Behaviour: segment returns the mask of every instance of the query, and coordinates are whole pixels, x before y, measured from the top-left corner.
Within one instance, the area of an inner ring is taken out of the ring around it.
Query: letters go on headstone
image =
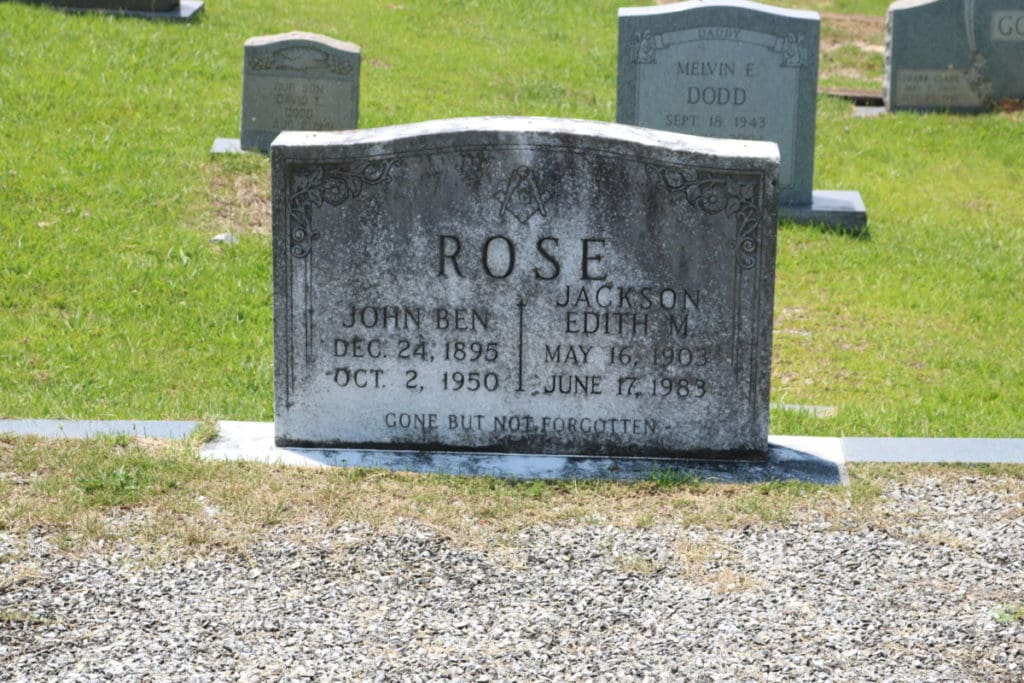
[[[704,139],[608,123],[530,118],[483,118],[447,120],[341,133],[284,132],[272,146],[276,442],[283,446],[433,451],[746,458],[766,451],[776,233],[778,151],[771,143]]]
[[[774,141],[780,146],[780,204],[809,204],[812,198],[819,29],[820,20],[816,12],[782,9],[743,0],[688,1],[664,6],[619,9],[618,122],[696,135]]]
[[[884,97],[887,110],[939,110],[978,112],[990,109],[1002,98],[1024,98],[1024,4],[1019,0],[903,0],[890,5],[887,16],[886,55]]]
[[[360,49],[357,45],[306,32],[291,32],[282,34],[249,38],[244,47],[243,97],[241,129],[241,149],[266,151],[277,134],[285,130],[327,131],[356,128],[358,121]]]

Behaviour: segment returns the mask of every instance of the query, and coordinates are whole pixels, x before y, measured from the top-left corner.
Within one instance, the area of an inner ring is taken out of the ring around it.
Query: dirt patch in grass
[[[228,174],[212,169],[207,175],[210,179],[210,192],[215,214],[215,232],[220,233],[226,232],[234,234],[271,234],[271,192],[269,175],[265,173]]]
[[[820,85],[826,88],[844,87],[870,91],[880,88],[884,69],[884,53],[885,21],[883,17],[874,16],[822,13],[819,71]]]
[[[825,51],[833,50],[844,45],[853,45],[866,51],[884,54],[885,18],[880,16],[860,15],[849,15],[830,13],[821,13],[822,29],[820,50]]]

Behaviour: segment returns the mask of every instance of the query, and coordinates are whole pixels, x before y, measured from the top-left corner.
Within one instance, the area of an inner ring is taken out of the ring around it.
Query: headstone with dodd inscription
[[[939,110],[978,112],[990,109],[1003,98],[1024,99],[1024,2],[1020,0],[901,0],[890,5],[887,16],[886,55],[884,97],[887,110]]]
[[[819,32],[820,20],[817,13],[778,8],[742,0],[701,0],[654,7],[623,8],[619,10],[619,41],[617,122],[704,136],[775,141],[779,145],[781,160],[780,215],[815,222],[830,222],[859,228],[867,219],[857,192],[813,192],[813,187]]]
[[[266,151],[277,134],[285,130],[321,131],[357,128],[358,116],[360,61],[360,47],[354,44],[307,32],[292,32],[251,38],[244,45],[243,96],[241,130],[241,149]]]
[[[530,118],[483,118],[450,120],[340,133],[283,133],[272,146],[275,357],[275,425],[277,445],[370,449],[655,457],[719,456],[743,460],[766,451],[775,257],[778,156],[775,144],[698,138],[608,123]]]

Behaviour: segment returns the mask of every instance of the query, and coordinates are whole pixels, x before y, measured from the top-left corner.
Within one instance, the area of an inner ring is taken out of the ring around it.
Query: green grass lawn
[[[272,419],[272,367],[270,236],[224,219],[241,211],[238,187],[265,192],[269,165],[262,156],[210,157],[212,139],[238,136],[243,42],[250,36],[306,29],[362,45],[360,126],[368,127],[454,116],[505,114],[614,119],[618,2],[584,0],[547,3],[419,0],[276,3],[265,0],[209,0],[201,21],[185,25],[79,15],[9,1],[0,6],[0,417]],[[1024,435],[1024,134],[1024,115],[999,113],[981,116],[899,115],[859,120],[847,103],[822,96],[819,102],[815,188],[860,190],[870,215],[870,236],[863,240],[787,224],[780,228],[772,395],[775,403],[835,406],[836,416],[824,419],[787,411],[772,412],[772,432],[838,435],[1015,436]],[[887,4],[875,1],[787,4],[822,11],[883,15]],[[242,237],[236,245],[211,244],[210,236],[228,229]]]

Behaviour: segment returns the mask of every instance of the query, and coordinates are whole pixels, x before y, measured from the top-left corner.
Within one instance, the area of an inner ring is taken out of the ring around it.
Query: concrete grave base
[[[324,467],[348,467],[379,468],[400,471],[525,479],[646,479],[659,472],[671,470],[705,480],[732,483],[743,483],[779,480],[794,480],[826,484],[847,483],[840,439],[831,437],[770,437],[768,457],[755,461],[723,461],[522,454],[397,451],[279,447],[274,444],[274,428],[272,423],[222,421],[218,423],[220,436],[203,447],[200,456],[214,460],[244,460],[272,464]]]
[[[204,7],[204,2],[197,0],[181,0],[177,7],[164,11],[148,11],[129,9],[115,9],[94,7],[65,6],[58,0],[51,0],[47,2],[39,2],[35,4],[47,4],[66,12],[81,13],[91,12],[166,21],[190,21],[195,19]]]
[[[863,232],[867,224],[866,208],[859,192],[855,191],[836,191],[814,190],[811,204],[803,205],[779,205],[779,220],[787,220],[802,224],[822,224],[856,234]]]
[[[1005,463],[1024,463],[1024,439],[1000,438],[947,438],[881,437],[843,437],[842,442],[845,462],[951,463],[994,464]]]
[[[858,106],[854,108],[854,116],[858,118],[875,118],[885,114],[885,106]]]
[[[242,153],[241,142],[239,138],[215,138],[211,150],[211,154],[237,154]]]

